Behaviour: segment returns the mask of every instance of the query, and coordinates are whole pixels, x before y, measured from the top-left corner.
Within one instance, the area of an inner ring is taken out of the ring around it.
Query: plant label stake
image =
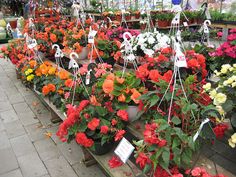
[[[55,55],[54,56],[56,60],[57,68],[58,70],[60,68],[60,64],[64,69],[64,66],[61,59],[62,57],[63,59],[64,55],[58,44],[53,44],[52,47],[52,49],[56,49]]]
[[[79,66],[75,59],[75,58],[78,59],[79,59],[79,57],[77,53],[73,52],[71,53],[70,53],[69,57],[70,59],[69,66],[68,68],[73,70],[73,76],[72,83],[74,83],[73,86],[74,86],[73,90],[72,103],[73,106],[74,102],[76,87],[76,83],[78,79],[77,75],[78,76],[79,75],[81,83],[85,90],[88,95],[88,98],[90,98],[87,88],[86,88],[81,76],[79,70]]]
[[[119,144],[115,150],[116,151],[114,151],[116,155],[120,158],[123,163],[126,163],[129,158],[134,150],[135,149],[133,145],[125,138],[123,137]]]
[[[125,55],[123,56],[124,60],[124,64],[123,68],[122,77],[123,77],[128,64],[130,61],[133,65],[135,70],[139,69],[138,68],[137,63],[135,59],[135,54],[134,56],[132,46],[133,42],[133,37],[130,32],[126,32],[123,34],[123,38],[124,40],[121,45],[120,48],[124,48]],[[126,36],[130,37],[129,38],[129,41],[128,38]]]

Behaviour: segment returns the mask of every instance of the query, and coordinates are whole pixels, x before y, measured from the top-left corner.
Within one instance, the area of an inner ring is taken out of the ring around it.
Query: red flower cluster
[[[80,114],[80,113],[89,103],[89,101],[88,100],[84,100],[82,101],[81,101],[78,107],[74,107],[70,105],[70,106],[66,107],[68,108],[67,113],[67,117],[59,127],[59,128],[56,134],[61,140],[61,141],[65,142],[67,139],[65,137],[68,133],[68,129],[72,126],[78,121]]]
[[[224,135],[226,130],[228,130],[229,126],[226,124],[218,124],[217,126],[213,128],[213,130],[217,138],[223,138]]]
[[[123,110],[119,110],[118,112],[117,110],[117,115],[120,119],[124,121],[128,121],[128,115],[127,111]]]
[[[166,146],[167,142],[167,141],[163,139],[164,140],[159,139],[155,131],[158,127],[159,126],[155,123],[151,123],[153,124],[147,124],[145,125],[145,129],[143,135],[144,133],[144,141],[147,143],[151,144],[155,144],[159,146],[160,147]]]
[[[151,161],[147,155],[142,152],[140,153],[139,153],[137,158],[136,159],[136,164],[140,164],[139,165],[142,170],[144,168],[146,164],[150,164],[151,162]]]
[[[116,133],[115,137],[115,141],[118,141],[123,138],[124,134],[126,133],[125,130],[118,130]]]
[[[77,143],[85,147],[89,147],[93,146],[94,142],[92,139],[87,138],[86,134],[84,133],[79,132],[79,133],[76,134],[76,138],[75,138]]]
[[[100,120],[96,118],[94,118],[87,124],[89,125],[87,125],[89,129],[93,131],[96,130],[97,127],[99,126]]]
[[[100,131],[102,134],[107,134],[109,130],[109,127],[107,126],[101,126]]]
[[[183,176],[179,171],[177,166],[174,167],[169,170],[171,174],[171,175],[165,170],[160,166],[157,166],[156,171],[155,169],[154,177],[183,177]]]
[[[110,168],[116,168],[123,165],[122,161],[116,156],[112,156],[112,157],[108,162]]]
[[[195,167],[192,171],[190,170],[186,170],[186,171],[185,173],[189,175],[189,174],[193,177],[228,177],[221,174],[217,175],[212,175],[207,172],[206,169],[205,169],[202,167]]]

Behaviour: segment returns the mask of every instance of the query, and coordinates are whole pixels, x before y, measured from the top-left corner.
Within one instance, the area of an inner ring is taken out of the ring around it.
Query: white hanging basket
[[[126,110],[128,114],[129,118],[129,122],[133,122],[137,120],[138,120],[138,119],[137,115],[139,110],[138,107],[139,106],[128,106],[128,108]]]

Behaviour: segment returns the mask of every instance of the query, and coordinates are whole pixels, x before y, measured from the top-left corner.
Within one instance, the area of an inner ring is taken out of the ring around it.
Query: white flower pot
[[[87,47],[83,47],[82,51],[79,55],[79,60],[83,60],[88,58],[89,49]]]
[[[129,118],[129,122],[132,122],[138,119],[137,115],[139,110],[138,111],[138,106],[128,106],[128,108],[126,110],[128,114]]]

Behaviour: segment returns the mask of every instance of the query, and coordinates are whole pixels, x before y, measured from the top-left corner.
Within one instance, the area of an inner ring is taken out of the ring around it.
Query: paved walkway
[[[34,94],[33,92],[25,88],[21,81],[16,79],[16,76],[14,66],[10,63],[0,58],[0,177],[79,177],[105,177],[97,165],[87,168],[81,163],[82,157],[82,152],[80,147],[73,141],[71,144],[61,143],[55,135],[58,125],[52,124],[50,121],[50,113],[42,104]],[[52,136],[46,136],[52,134]]]

